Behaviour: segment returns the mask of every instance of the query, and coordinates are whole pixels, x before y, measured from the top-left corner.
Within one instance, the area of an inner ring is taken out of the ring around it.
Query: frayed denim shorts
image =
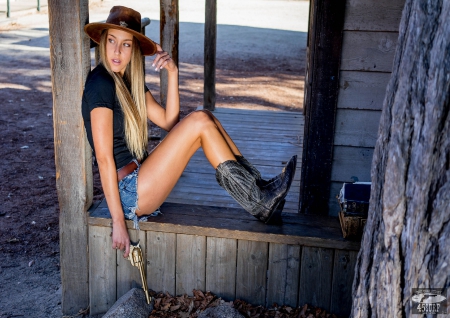
[[[138,203],[138,195],[137,191],[138,173],[140,168],[140,164],[134,160],[138,166],[136,169],[121,180],[118,185],[119,189],[120,198],[125,218],[133,221],[135,229],[139,230],[139,222],[143,222],[147,221],[150,216],[156,216],[161,213],[158,207],[156,211],[149,215],[145,215],[138,217],[136,214],[136,210],[139,210]]]

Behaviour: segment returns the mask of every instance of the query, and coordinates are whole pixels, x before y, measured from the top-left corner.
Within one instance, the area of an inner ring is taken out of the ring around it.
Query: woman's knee
[[[215,117],[211,111],[204,109],[196,111],[198,112],[202,112],[206,114],[211,118],[214,119]]]
[[[202,110],[198,110],[193,112],[186,118],[191,126],[196,127],[202,130],[208,127],[216,127],[215,123],[212,117],[206,112]]]
[[[218,128],[221,128],[222,126],[220,122],[214,115],[211,111],[207,110],[198,110],[202,112],[203,112],[209,116],[214,122]]]

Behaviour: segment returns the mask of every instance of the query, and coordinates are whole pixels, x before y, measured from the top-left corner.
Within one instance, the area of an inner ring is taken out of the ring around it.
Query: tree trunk
[[[448,288],[450,283],[450,115],[450,0],[407,0],[404,8],[392,76],[387,88],[372,167],[372,189],[369,214],[355,271],[353,294],[352,317],[410,317],[412,308],[412,288]]]

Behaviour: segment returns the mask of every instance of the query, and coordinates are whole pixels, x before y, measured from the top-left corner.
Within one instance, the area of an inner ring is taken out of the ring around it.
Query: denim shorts
[[[138,217],[136,214],[136,210],[139,210],[138,203],[138,195],[137,191],[138,173],[140,168],[140,164],[136,161],[135,161],[138,166],[134,171],[122,179],[119,183],[119,190],[120,198],[125,218],[134,222],[134,228],[139,230],[138,222],[143,222],[147,221],[149,216],[156,216],[161,213],[158,207],[156,211],[149,215],[145,215]]]

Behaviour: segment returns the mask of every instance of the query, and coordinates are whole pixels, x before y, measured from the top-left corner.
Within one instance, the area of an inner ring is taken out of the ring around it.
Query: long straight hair
[[[108,30],[104,30],[102,34],[99,47],[100,55],[100,61],[114,80],[116,92],[120,105],[124,115],[124,126],[125,138],[127,146],[130,151],[137,159],[142,160],[145,155],[148,143],[147,118],[145,99],[143,63],[143,58],[138,41],[134,36],[132,43],[132,51],[130,63],[126,67],[123,77],[118,73],[112,71],[106,55],[106,47]],[[125,82],[130,84],[131,93]]]

